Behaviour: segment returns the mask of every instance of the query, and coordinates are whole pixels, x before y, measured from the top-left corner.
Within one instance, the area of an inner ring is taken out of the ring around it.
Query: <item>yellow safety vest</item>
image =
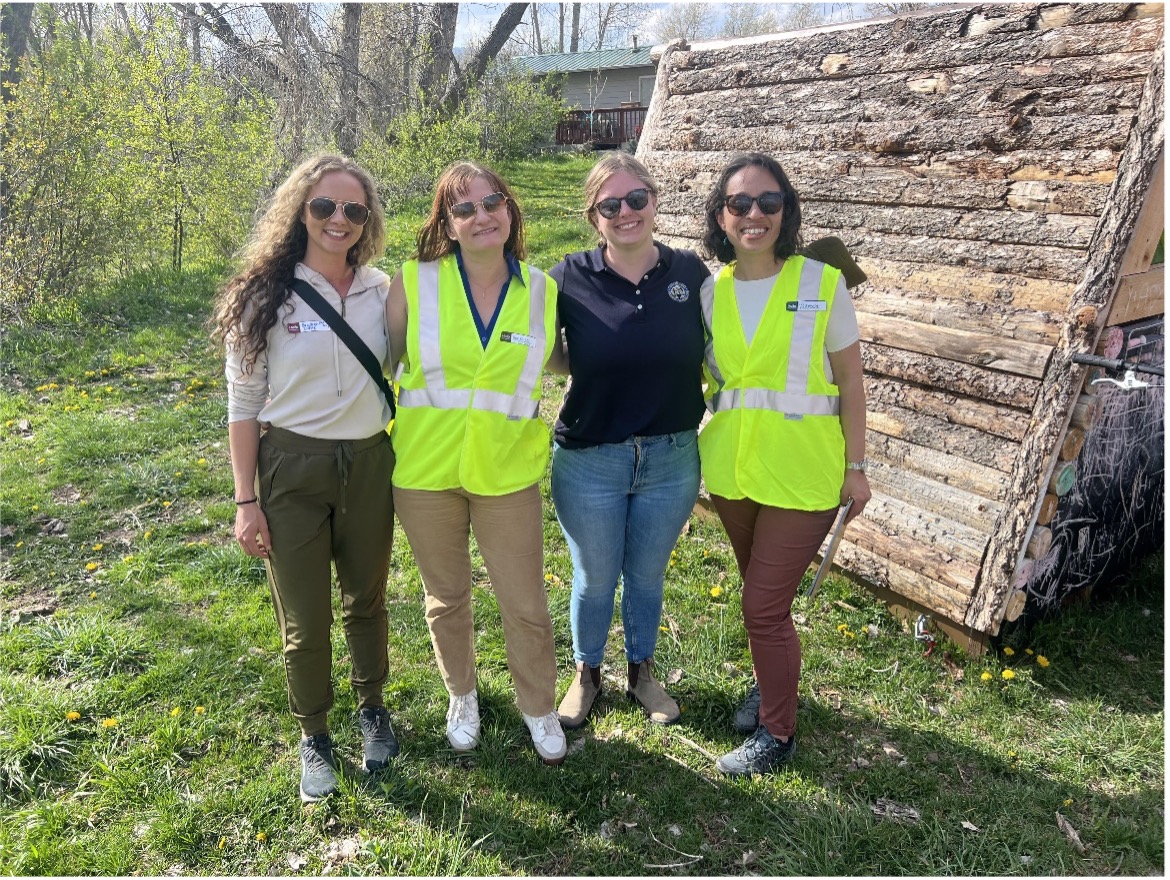
[[[538,417],[542,370],[555,342],[556,284],[538,269],[520,262],[522,281],[513,275],[486,350],[481,344],[454,254],[434,262],[409,261],[402,267],[409,316],[406,357],[400,380],[397,415],[391,433],[396,459],[392,483],[399,488],[438,490],[461,488],[475,494],[497,496],[524,489],[541,479],[549,457],[549,427]]]
[[[707,408],[713,415],[698,437],[704,482],[710,493],[733,499],[749,498],[761,504],[796,510],[826,510],[837,506],[844,475],[844,440],[840,422],[839,389],[826,378],[823,362],[826,326],[840,276],[839,270],[796,255],[785,260],[749,348],[735,298],[734,263],[724,266],[702,302],[708,337],[705,368]]]

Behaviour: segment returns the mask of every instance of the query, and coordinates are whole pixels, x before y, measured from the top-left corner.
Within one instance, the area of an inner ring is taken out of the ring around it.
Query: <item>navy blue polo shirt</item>
[[[701,372],[705,346],[699,294],[701,283],[711,273],[695,253],[658,244],[659,261],[637,284],[626,279],[604,263],[603,247],[569,255],[548,272],[558,285],[558,315],[567,339],[572,381],[555,426],[555,441],[568,450],[624,441],[631,436],[654,436],[698,428],[704,409],[701,387]]]

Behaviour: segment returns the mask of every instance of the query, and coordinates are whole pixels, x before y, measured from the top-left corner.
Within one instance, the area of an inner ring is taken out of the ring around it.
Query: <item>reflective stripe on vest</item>
[[[439,286],[439,262],[418,263],[419,327],[420,365],[427,386],[416,389],[400,389],[398,400],[400,406],[445,409],[463,409],[472,408],[501,414],[512,419],[537,418],[540,400],[532,398],[538,387],[544,359],[545,333],[546,276],[539,270],[529,266],[529,335],[532,339],[514,394],[480,389],[448,389],[440,349]]]

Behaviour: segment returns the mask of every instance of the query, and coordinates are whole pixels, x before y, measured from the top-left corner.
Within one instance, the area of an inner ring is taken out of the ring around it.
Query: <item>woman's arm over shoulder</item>
[[[408,318],[408,309],[402,270],[400,270],[390,282],[386,303],[386,319],[390,351],[390,368],[393,369],[405,355]]]

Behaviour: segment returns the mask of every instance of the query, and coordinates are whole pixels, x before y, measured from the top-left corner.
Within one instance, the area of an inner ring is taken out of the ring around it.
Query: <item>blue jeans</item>
[[[654,655],[661,617],[664,576],[671,552],[696,502],[700,480],[700,466],[695,429],[653,437],[632,437],[623,442],[571,450],[555,446],[552,458],[551,493],[557,516],[566,537],[574,567],[570,616],[575,661],[592,666],[601,666],[612,619],[619,576],[622,582],[621,608],[628,662],[639,663]]]

